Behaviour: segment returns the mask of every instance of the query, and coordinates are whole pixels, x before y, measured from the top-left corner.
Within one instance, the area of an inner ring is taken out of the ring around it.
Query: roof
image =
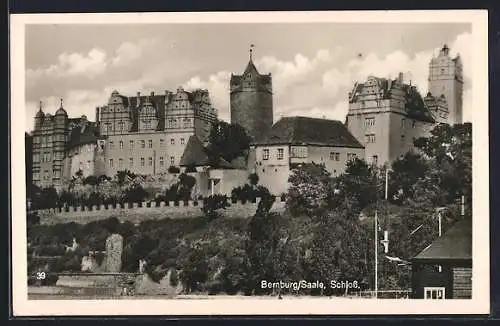
[[[69,140],[67,144],[67,149],[69,149],[79,145],[94,143],[98,140],[99,130],[97,123],[88,122],[84,122],[81,126],[77,126],[73,128],[70,132],[69,136]]]
[[[209,157],[207,152],[205,148],[201,142],[196,136],[192,135],[188,140],[179,164],[181,166],[200,166],[209,165]]]
[[[208,166],[213,165],[209,155],[209,149],[203,146],[200,140],[196,136],[192,135],[189,139],[182,156],[179,165],[184,167],[189,166]],[[243,168],[243,164],[239,158],[235,159],[230,163],[224,159],[220,158],[218,163],[216,164],[218,168],[239,169]]]
[[[306,117],[286,117],[281,119],[272,126],[271,130],[259,139],[252,143],[252,145],[277,145],[281,144],[296,145],[309,145],[339,147],[364,148],[348,130],[345,124],[339,121]]]
[[[409,118],[421,121],[434,123],[435,121],[432,115],[420,93],[414,85],[402,84],[402,88],[405,93],[406,99],[406,113]],[[391,98],[391,90],[395,87],[401,87],[401,83],[397,79],[393,80],[371,76],[368,79],[375,79],[379,88],[383,91],[383,99],[387,99]],[[357,101],[357,95],[362,93],[366,83],[356,83],[353,89],[349,94],[349,102],[351,103]]]
[[[415,262],[427,262],[431,263],[433,262],[456,261],[472,261],[472,222],[470,218],[465,218],[455,223],[444,235],[436,240],[412,259]]]

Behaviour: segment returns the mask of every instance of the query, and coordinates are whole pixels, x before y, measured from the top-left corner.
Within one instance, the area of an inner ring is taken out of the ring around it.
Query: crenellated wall
[[[189,218],[198,217],[203,215],[201,208],[204,206],[202,201],[194,201],[182,202],[177,203],[173,202],[157,202],[129,203],[122,205],[116,205],[84,206],[46,209],[37,211],[40,217],[40,224],[51,224],[75,222],[83,224],[112,217],[116,217],[122,221],[130,221],[134,223],[138,223],[145,220],[167,218]],[[253,216],[257,208],[260,198],[257,198],[256,202],[238,202],[234,203],[229,200],[230,206],[220,212],[224,217],[245,218]],[[285,211],[285,203],[284,198],[277,197],[271,211],[279,213]]]

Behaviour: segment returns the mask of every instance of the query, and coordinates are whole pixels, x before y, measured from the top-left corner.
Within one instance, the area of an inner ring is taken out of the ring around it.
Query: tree
[[[127,177],[131,179],[135,179],[136,178],[136,174],[133,173],[129,170],[121,170],[116,173],[117,182],[120,187],[124,185],[126,181]]]
[[[86,185],[97,186],[99,183],[99,179],[95,176],[92,175],[87,177],[83,180],[83,184]]]
[[[258,184],[259,180],[259,178],[257,174],[255,173],[253,173],[249,175],[248,178],[250,185],[255,186]]]
[[[178,194],[181,200],[187,201],[191,198],[191,194],[192,190],[196,183],[196,178],[186,174],[184,173],[179,176],[179,183]]]
[[[388,185],[388,198],[395,202],[400,203],[400,204],[406,199],[413,196],[413,185],[419,180],[425,177],[429,169],[429,163],[420,155],[415,153],[409,152],[392,163],[392,171],[389,172]]]
[[[237,124],[232,124],[219,120],[214,123],[209,136],[209,157],[213,165],[218,165],[221,158],[222,158],[229,162],[241,156],[245,155],[248,150],[249,150],[251,139],[246,133],[245,129],[241,126]]]
[[[472,123],[465,123],[452,126],[445,124],[441,124],[435,127],[431,132],[430,137],[416,139],[414,142],[415,147],[422,151],[431,161],[433,165],[434,174],[439,175],[438,183],[444,192],[448,194],[447,199],[450,203],[456,200],[462,195],[466,196],[468,206],[472,204]]]
[[[330,175],[326,170],[324,166],[313,163],[309,164],[304,164],[293,169],[290,177],[289,178],[290,186],[288,191],[287,206],[291,214],[297,216],[304,214],[310,216],[314,216],[320,214],[322,210],[326,207],[328,195],[329,184],[331,180]]]
[[[377,167],[369,165],[363,160],[356,159],[348,162],[345,172],[336,179],[333,185],[329,187],[330,194],[333,191],[339,195],[329,195],[330,207],[335,207],[347,197],[354,199],[362,209],[375,202],[384,196],[384,192],[380,180],[382,176],[380,174]]]
[[[211,220],[216,218],[219,216],[219,212],[217,212],[221,209],[225,209],[230,206],[227,196],[218,194],[204,198],[203,201],[203,206],[201,209],[205,216],[206,217]]]

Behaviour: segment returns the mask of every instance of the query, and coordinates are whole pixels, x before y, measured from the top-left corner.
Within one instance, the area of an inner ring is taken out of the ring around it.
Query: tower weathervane
[[[256,45],[252,44],[251,43],[249,52],[250,56],[250,61],[252,61],[253,57],[253,49],[255,46]]]
[[[63,100],[61,97],[60,102],[60,106],[62,109],[63,105]]]

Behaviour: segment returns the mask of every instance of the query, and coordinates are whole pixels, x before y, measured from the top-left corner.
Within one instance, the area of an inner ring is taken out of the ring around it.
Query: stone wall
[[[122,221],[130,221],[134,223],[138,223],[143,220],[169,218],[192,218],[204,215],[200,209],[204,206],[202,201],[197,202],[193,201],[183,202],[144,202],[140,205],[137,203],[127,203],[123,205],[104,205],[88,207],[73,207],[38,210],[41,224],[51,224],[75,222],[83,224],[112,217],[116,217]],[[240,202],[232,203],[230,199],[231,206],[220,212],[224,217],[247,218],[254,215],[260,199],[255,202],[250,202],[244,203]],[[283,212],[285,209],[285,202],[284,198],[277,197],[271,211],[278,212]]]

